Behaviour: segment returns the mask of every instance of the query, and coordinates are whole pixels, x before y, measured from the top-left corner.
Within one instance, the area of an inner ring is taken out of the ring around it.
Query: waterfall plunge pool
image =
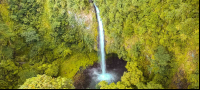
[[[106,63],[106,72],[108,72],[104,75],[102,75],[102,73],[101,66],[99,62],[94,63],[93,66],[90,66],[86,68],[86,69],[79,72],[77,72],[77,73],[74,77],[74,85],[76,89],[88,89],[86,88],[92,89],[96,89],[96,84],[97,84],[103,79],[109,83],[113,83],[112,82],[116,83],[121,80],[121,76],[123,76],[123,73],[128,70],[126,70],[125,66],[127,62],[122,59],[119,59],[117,55],[117,54],[112,53],[112,54],[105,55],[107,56]]]

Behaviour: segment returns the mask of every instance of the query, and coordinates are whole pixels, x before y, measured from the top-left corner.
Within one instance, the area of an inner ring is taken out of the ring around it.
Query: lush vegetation
[[[72,81],[65,78],[57,77],[59,78],[53,78],[49,76],[45,75],[39,75],[36,77],[34,77],[27,79],[25,83],[21,86],[20,87],[19,89],[75,89],[75,87],[73,85]]]
[[[97,41],[95,35],[96,31],[96,23],[92,23],[95,20],[91,20],[92,25],[88,22],[82,20],[86,20],[79,16],[83,14],[86,16],[89,14],[89,10],[92,6],[88,0],[28,0],[1,0],[0,3],[0,53],[0,88],[6,89],[9,88],[49,88],[45,86],[48,81],[53,87],[50,88],[74,88],[72,86],[68,87],[64,87],[69,84],[68,83],[61,86],[60,85],[53,85],[58,81],[63,78],[73,79],[73,75],[75,75],[78,71],[80,67],[86,68],[87,66],[91,65],[98,60],[96,51],[94,51],[94,46]],[[44,85],[40,86],[35,85],[37,83],[41,83]],[[92,17],[95,19],[95,13],[91,13]],[[69,69],[64,74],[63,70],[67,68]],[[41,78],[49,78],[43,82]],[[67,62],[67,65],[62,65],[63,62]],[[68,82],[68,80],[63,79],[63,82]],[[80,56],[77,58],[72,58],[76,56]],[[89,30],[87,26],[91,26]],[[73,63],[76,61],[78,63]],[[56,78],[58,79],[51,79]]]
[[[86,0],[0,0],[0,88],[4,89],[23,88],[48,88],[55,89],[68,88],[73,89],[73,77],[77,72],[86,68],[98,60],[97,53],[97,36],[98,36],[96,15],[94,11],[93,4]],[[180,88],[199,89],[199,0],[93,0],[99,8],[104,27],[106,44],[105,49],[107,54],[112,53],[117,53],[119,58],[122,58],[128,62],[126,66],[127,70],[121,78],[120,82],[108,84],[105,80],[101,82],[96,86],[102,89],[117,89],[152,89],[175,88]]]
[[[116,84],[112,83],[108,84],[105,82],[100,82],[99,85],[102,88],[132,88],[136,89],[145,88],[199,88],[199,68],[199,14],[199,0],[95,0],[95,2],[100,9],[102,20],[103,18],[104,29],[106,37],[106,53],[117,53],[119,57],[131,63],[127,65],[128,72],[125,72],[120,81]]]

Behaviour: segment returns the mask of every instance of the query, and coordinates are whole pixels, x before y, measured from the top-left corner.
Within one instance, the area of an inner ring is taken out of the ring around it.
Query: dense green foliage
[[[117,53],[119,58],[122,58],[128,62],[137,63],[138,67],[134,70],[127,68],[129,72],[125,73],[121,78],[121,81],[116,84],[111,83],[110,85],[106,85],[106,83],[100,83],[101,88],[166,88],[199,88],[199,80],[196,78],[199,77],[199,72],[195,72],[199,66],[199,59],[194,59],[199,56],[199,0],[94,0],[94,1],[100,10],[101,17],[103,21],[105,34],[106,46],[106,53]],[[142,76],[145,79],[141,79]]]
[[[88,0],[4,0],[0,2],[0,88],[6,89],[9,88],[19,88],[19,86],[23,84],[20,88],[32,88],[26,86],[26,82],[33,85],[35,84],[30,81],[38,80],[38,84],[40,81],[40,77],[38,76],[38,79],[33,77],[45,74],[49,76],[46,78],[55,77],[63,76],[61,77],[72,78],[78,72],[80,67],[86,67],[93,64],[97,60],[97,54],[94,50],[94,47],[96,39],[95,35],[96,31],[92,31],[96,23],[92,24],[91,28],[87,28],[88,26],[86,21],[80,21],[76,19],[79,18],[85,20],[77,15],[83,14],[88,15],[89,10],[92,6]],[[74,70],[72,76],[67,76],[71,74],[71,70],[65,75],[59,72],[64,68],[68,68],[76,66],[77,70]],[[85,63],[72,63],[79,60],[82,58],[75,58],[72,60],[68,59],[72,56],[76,56],[80,53],[83,53],[83,56],[88,56],[81,60],[81,61]],[[61,64],[64,62],[67,62],[71,64],[65,65]],[[53,88],[70,88],[68,87],[57,87],[57,86]],[[37,88],[49,88],[47,87],[34,87]],[[95,12],[90,15],[95,15]],[[81,22],[82,24],[78,24]]]
[[[57,78],[53,78],[44,74],[45,75],[37,75],[37,77],[34,77],[27,79],[25,83],[21,86],[20,87],[19,89],[75,89],[75,87],[73,85],[71,80],[64,78],[59,77]]]
[[[10,60],[5,60],[7,61],[1,61],[0,70],[1,75],[0,76],[0,85],[2,89],[7,88],[12,89],[14,85],[15,86],[17,83],[17,79],[14,78],[19,78],[18,74],[17,76],[18,71],[19,73],[18,68],[15,64],[15,63]]]
[[[93,4],[90,4],[88,0],[0,0],[0,88],[4,89],[23,88],[53,88],[57,89],[66,88],[74,88],[72,79],[77,72],[86,68],[98,60],[97,55],[97,23],[96,16],[94,12]],[[105,34],[105,49],[107,54],[112,53],[118,54],[118,57],[123,59],[128,62],[126,66],[127,70],[118,82],[110,84],[104,81],[100,82],[96,87],[103,89],[147,89],[180,88],[199,89],[199,0],[94,0],[94,3],[98,6],[103,23]]]

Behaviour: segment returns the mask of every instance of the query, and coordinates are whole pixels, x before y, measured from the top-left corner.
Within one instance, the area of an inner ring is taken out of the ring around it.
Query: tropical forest
[[[0,89],[199,89],[199,0],[0,0]]]

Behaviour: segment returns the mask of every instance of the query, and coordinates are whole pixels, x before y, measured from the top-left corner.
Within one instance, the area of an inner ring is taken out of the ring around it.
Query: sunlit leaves
[[[18,79],[17,73],[19,72],[18,67],[19,66],[16,66],[14,62],[10,60],[2,60],[0,63],[0,72],[2,72],[0,76],[0,88],[6,89],[10,88],[8,89],[12,89],[17,83],[17,79]]]
[[[138,44],[133,45],[131,49],[131,52],[133,56],[132,56],[134,59],[134,61],[138,59],[140,54],[141,54],[140,47],[141,47],[140,44],[136,43]]]
[[[199,74],[192,74],[192,76],[191,74],[189,78],[191,79],[189,79],[191,84],[190,84],[188,88],[191,89],[199,89]]]
[[[187,38],[188,37],[184,34],[179,35],[181,36],[181,41],[185,41]]]
[[[100,86],[100,89],[106,89],[106,85],[107,85],[109,84],[105,81],[101,81],[101,82],[97,84]]]
[[[56,61],[55,61],[51,64],[49,64],[47,70],[45,70],[45,74],[49,76],[56,77],[59,71],[59,63]]]
[[[101,82],[97,84],[100,86],[100,89],[118,89],[116,88],[121,89],[126,89],[130,88],[128,89],[137,88],[133,86],[138,85],[138,83],[143,82],[144,80],[143,73],[142,71],[138,69],[137,64],[137,63],[132,62],[128,62],[126,66],[126,67],[128,71],[129,72],[124,72],[123,76],[121,77],[121,81],[117,82],[117,84],[113,83],[112,83],[108,85],[109,84],[105,81],[101,81]]]
[[[124,27],[123,32],[125,35],[126,36],[131,36],[134,32],[134,27],[133,29],[134,25],[133,27],[133,21],[132,20],[134,19],[130,18],[133,16],[129,15],[128,17],[130,17],[126,19],[126,22],[124,22]]]
[[[20,89],[75,89],[75,88],[72,84],[73,82],[69,79],[59,77],[57,78],[53,78],[44,74],[45,75],[37,75],[37,77],[33,77],[26,80],[26,81],[22,86],[21,84]]]
[[[64,77],[70,78],[72,79],[77,72],[81,70],[86,68],[86,67],[94,64],[94,62],[96,62],[98,60],[97,55],[96,53],[92,52],[88,54],[78,53],[77,53],[73,55],[67,60],[66,60],[61,64],[60,73],[61,71],[61,76]],[[83,68],[80,68],[81,67]]]
[[[161,84],[157,84],[153,81],[151,81],[146,84],[148,85],[145,85],[145,84],[141,82],[137,84],[138,89],[164,89]]]
[[[72,51],[63,44],[65,43],[60,44],[56,49],[55,47],[54,52],[55,58],[64,57],[70,54],[71,54]]]
[[[53,22],[52,27],[53,29],[57,27],[60,27],[60,22]]]
[[[195,23],[195,19],[191,18],[189,18],[183,22],[181,22],[180,32],[183,34],[190,36],[191,36],[192,31],[196,28],[197,28],[197,23]]]
[[[121,78],[122,82],[127,82],[128,80],[131,84],[135,85],[141,81],[145,80],[144,79],[143,74],[143,72],[137,68],[137,63],[132,62],[128,62],[126,66],[126,67],[128,71],[129,72],[125,73],[124,74]]]

